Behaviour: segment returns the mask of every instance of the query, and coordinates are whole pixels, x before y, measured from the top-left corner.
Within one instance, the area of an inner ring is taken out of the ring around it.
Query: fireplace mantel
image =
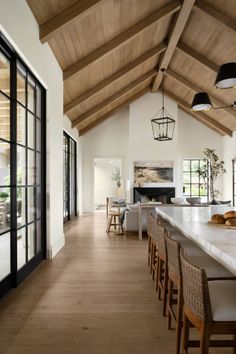
[[[171,203],[171,198],[175,197],[175,188],[173,187],[134,187],[133,192],[133,197],[134,203],[139,202],[143,202],[141,203],[148,202],[152,202],[150,201],[157,202],[162,202],[163,204],[167,204]]]

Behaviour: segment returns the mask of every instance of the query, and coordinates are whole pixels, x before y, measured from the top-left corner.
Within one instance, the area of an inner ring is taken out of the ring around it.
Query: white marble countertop
[[[218,213],[222,214],[226,211],[231,210],[236,210],[234,207],[218,206],[212,206],[206,207],[200,207],[196,208],[190,207],[179,207],[177,208],[172,206],[156,207],[157,214],[159,214],[182,232],[186,237],[190,238],[210,255],[236,275],[236,230],[218,228],[207,224],[213,214]]]

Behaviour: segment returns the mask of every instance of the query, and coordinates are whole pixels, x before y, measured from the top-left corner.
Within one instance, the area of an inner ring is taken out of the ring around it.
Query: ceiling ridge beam
[[[73,128],[82,122],[83,122],[88,119],[96,113],[100,111],[109,105],[115,102],[122,97],[134,89],[142,84],[146,81],[151,79],[151,78],[157,74],[157,70],[153,69],[143,75],[126,86],[122,89],[117,92],[107,99],[94,107],[80,116],[74,120],[72,122],[72,128]]]
[[[176,49],[182,52],[191,58],[200,63],[207,68],[217,73],[219,69],[219,67],[214,63],[205,57],[188,46],[182,42],[180,42],[177,47]]]
[[[186,79],[182,76],[175,72],[170,69],[167,70],[167,75],[169,75],[169,76],[183,85],[187,88],[196,93],[206,91],[206,89],[199,87]],[[218,106],[224,106],[227,104],[210,93],[210,96],[213,102]],[[226,108],[222,108],[222,109],[232,116],[236,117],[236,111],[230,107],[224,107]]]
[[[227,16],[220,12],[216,9],[204,2],[199,0],[196,0],[196,2],[193,10],[197,13],[198,13],[211,19],[219,25],[220,25],[225,28],[225,29],[230,30],[235,34],[236,28],[236,21]]]
[[[191,106],[185,101],[180,98],[169,91],[165,91],[168,96],[177,102],[177,104],[184,108],[187,112],[187,113],[202,123],[206,125],[210,128],[214,130],[214,128],[216,129],[225,135],[226,134],[232,137],[233,133],[230,129],[226,127],[214,119],[210,117],[205,114],[199,112],[195,112],[191,111]]]
[[[164,51],[166,48],[166,43],[162,43],[149,50],[130,63],[113,74],[109,77],[104,80],[90,89],[81,94],[71,101],[64,105],[64,114],[66,114],[79,104],[85,101],[92,96],[96,94],[105,88],[119,80],[119,79],[139,66],[148,60]]]
[[[141,97],[148,92],[150,92],[151,88],[149,86],[145,88],[120,104],[116,107],[104,115],[99,118],[94,122],[90,124],[84,128],[80,130],[79,131],[79,136],[83,135],[85,133],[89,130],[97,125],[118,111],[125,108],[126,107],[136,100]]]
[[[50,19],[39,27],[40,39],[41,43],[45,43],[47,42],[67,25],[72,23],[74,21],[82,18],[87,15],[92,11],[94,11],[97,6],[102,0],[82,0],[78,1],[58,14]]]
[[[64,70],[63,75],[64,81],[70,79],[94,62],[109,54],[112,51],[118,48],[122,45],[126,43],[133,38],[153,24],[162,20],[166,17],[171,15],[177,11],[181,8],[181,3],[177,0],[173,0],[173,1],[159,10],[156,11],[139,22],[119,35],[95,50],[75,63],[70,66]]]
[[[180,10],[174,21],[173,25],[171,26],[171,30],[169,36],[167,47],[167,48],[160,61],[159,67],[160,69],[162,68],[167,69],[168,66],[171,60],[179,40],[187,23],[195,2],[195,0],[184,0],[184,1]],[[157,92],[160,86],[163,76],[162,72],[160,70],[158,74],[156,77],[153,82],[152,87],[152,92]]]

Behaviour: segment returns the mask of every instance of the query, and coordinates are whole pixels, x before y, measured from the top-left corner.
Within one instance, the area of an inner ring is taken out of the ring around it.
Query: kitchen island
[[[207,207],[200,207],[196,208],[192,207],[180,207],[168,206],[156,207],[156,212],[164,219],[165,219],[176,228],[180,230],[185,236],[192,240],[211,256],[236,275],[236,230],[219,228],[206,223],[210,220],[212,215],[218,213],[222,214],[227,211],[232,210],[236,210],[236,208],[221,206],[212,206]]]

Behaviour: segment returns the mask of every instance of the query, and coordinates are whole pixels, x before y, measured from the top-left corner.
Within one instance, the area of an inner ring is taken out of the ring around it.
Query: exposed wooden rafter
[[[213,130],[222,135],[227,135],[232,136],[232,131],[214,119],[210,117],[203,113],[198,112],[198,113],[191,111],[191,108],[189,104],[177,96],[172,93],[166,90],[166,94],[171,98],[176,101],[181,108],[182,109],[188,114],[197,120]]]
[[[66,9],[40,26],[39,30],[40,32],[40,39],[41,43],[45,43],[56,34],[63,29],[66,25],[70,24],[74,21],[82,18],[88,15],[90,11],[94,11],[96,7],[100,2],[102,0],[82,0],[78,1],[71,6]]]
[[[183,4],[179,13],[171,29],[168,42],[167,48],[160,61],[159,68],[162,68],[167,69],[177,45],[181,35],[184,29],[194,5],[195,0],[184,0]],[[163,77],[161,72],[159,70],[159,72],[155,79],[154,80],[152,88],[152,92],[157,92],[160,86]]]
[[[72,126],[73,128],[79,124],[80,123],[88,119],[93,115],[106,107],[111,104],[115,102],[134,89],[142,84],[146,81],[151,79],[151,78],[157,74],[157,71],[153,69],[132,82],[128,85],[104,101],[83,114],[76,119],[72,121]]]
[[[182,52],[197,62],[198,62],[203,65],[207,68],[217,73],[219,69],[219,68],[216,64],[209,60],[204,56],[200,54],[182,42],[180,42],[177,47],[176,49]]]
[[[167,71],[167,75],[174,79],[183,85],[187,88],[196,93],[199,92],[205,91],[205,89],[197,86],[177,73],[169,69]],[[211,94],[210,93],[210,97],[213,103],[219,107],[220,106],[224,106],[226,105],[225,102],[224,102],[220,100],[216,97]],[[235,110],[230,107],[225,107],[227,108],[222,108],[222,110],[235,117],[236,117],[236,110]]]
[[[63,76],[65,81],[73,77],[80,71],[84,69],[94,62],[102,58],[108,54],[112,51],[118,48],[122,45],[126,43],[133,38],[153,24],[164,19],[164,18],[173,14],[178,11],[181,7],[181,2],[175,0],[170,3],[159,10],[148,16],[135,25],[130,28],[99,48],[94,51],[64,70]]]
[[[195,7],[194,5],[194,10],[195,12],[200,14],[201,15],[206,16],[217,23],[217,25],[219,25],[225,28],[225,29],[233,31],[235,34],[236,28],[236,21],[227,16],[215,9],[211,6],[204,2],[199,0],[196,0]]]
[[[166,48],[166,44],[162,43],[149,50],[145,53],[127,65],[123,68],[113,74],[109,77],[93,87],[87,91],[83,93],[70,102],[65,105],[64,108],[64,112],[65,114],[81,103],[85,101],[92,96],[98,93],[105,88],[112,84],[113,84],[122,77],[138,67],[140,65],[144,63],[148,60],[157,55],[163,52]]]
[[[110,111],[101,117],[99,118],[94,122],[90,124],[84,128],[78,131],[80,136],[82,135],[97,125],[103,121],[108,118],[115,113],[123,109],[136,100],[145,94],[146,93],[151,91],[150,87],[146,87],[139,92],[134,95],[130,98],[126,100]]]

